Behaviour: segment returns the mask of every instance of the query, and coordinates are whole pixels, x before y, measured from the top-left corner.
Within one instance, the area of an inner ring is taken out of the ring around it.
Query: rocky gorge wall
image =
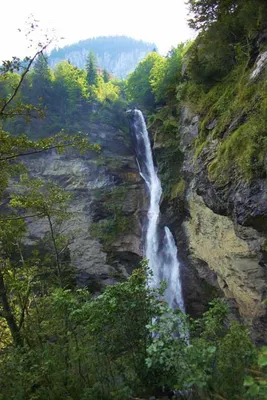
[[[172,116],[168,121],[166,115],[161,116],[166,133],[160,133],[153,127],[150,131],[153,137],[155,153],[163,186],[168,189],[168,196],[164,196],[161,203],[163,225],[168,225],[175,236],[182,269],[183,290],[187,312],[194,316],[200,315],[206,308],[209,301],[218,296],[226,297],[234,316],[245,322],[251,329],[254,340],[266,343],[267,309],[265,302],[267,291],[267,179],[266,156],[263,161],[260,174],[250,178],[227,165],[227,172],[222,169],[219,178],[209,172],[225,142],[231,140],[242,125],[247,123],[248,119],[236,114],[232,115],[225,130],[218,133],[219,122],[214,118],[205,123],[206,115],[197,114],[192,107],[185,105],[179,112],[179,117]],[[71,151],[62,156],[52,152],[40,158],[32,157],[27,162],[33,175],[57,181],[68,191],[74,194],[70,207],[73,217],[61,228],[70,235],[69,251],[71,262],[78,270],[77,279],[79,284],[90,286],[97,292],[104,285],[111,284],[126,278],[142,257],[143,235],[142,228],[147,212],[147,198],[143,182],[140,177],[129,132],[116,128],[109,123],[100,122],[96,117],[90,126],[89,141],[101,144],[101,152],[97,154],[91,152],[83,156]],[[29,225],[29,244],[44,236],[48,228],[45,221],[31,219]],[[260,85],[259,79],[264,79],[265,58],[260,54],[250,75]],[[201,139],[203,125],[207,136],[200,150],[195,148],[197,141]]]
[[[104,286],[125,279],[138,264],[142,256],[142,221],[146,213],[146,196],[143,183],[139,175],[129,134],[111,125],[99,122],[96,117],[96,121],[90,125],[89,139],[91,143],[99,143],[101,147],[100,153],[90,152],[83,156],[72,150],[60,156],[55,150],[40,157],[30,156],[26,162],[32,176],[55,181],[73,196],[68,210],[71,214],[71,218],[60,227],[60,231],[70,237],[68,248],[71,263],[77,271],[77,281],[79,285],[89,287],[93,292],[98,291]],[[29,231],[27,241],[31,245],[44,237],[48,230],[47,221],[34,218],[30,218],[28,222]]]
[[[213,297],[221,296],[226,298],[235,317],[243,321],[251,330],[254,340],[265,344],[267,340],[267,259],[266,255],[267,225],[267,195],[266,160],[261,166],[260,172],[249,177],[236,167],[243,154],[243,148],[236,145],[236,160],[228,158],[226,168],[222,166],[215,176],[210,172],[220,153],[224,156],[221,150],[237,131],[250,121],[249,116],[244,119],[235,114],[228,123],[225,131],[218,131],[218,121],[214,119],[205,124],[204,129],[208,133],[200,151],[196,148],[196,144],[203,133],[203,121],[207,120],[206,115],[198,115],[188,104],[180,110],[176,139],[179,143],[179,152],[183,159],[180,168],[176,168],[176,185],[172,195],[163,200],[162,207],[164,217],[175,234],[182,265],[184,294],[187,311],[194,315],[199,315]],[[254,79],[257,75],[257,85],[264,84],[266,72],[265,58],[261,53],[256,60],[249,79]],[[155,151],[168,153],[163,141],[160,142],[159,134],[154,132]],[[249,80],[247,86],[255,84]],[[255,159],[255,166],[260,162]],[[162,155],[158,159],[161,164]]]

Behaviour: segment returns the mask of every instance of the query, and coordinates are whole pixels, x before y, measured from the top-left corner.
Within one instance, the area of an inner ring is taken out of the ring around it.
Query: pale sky
[[[54,28],[57,38],[64,37],[59,43],[59,47],[90,37],[114,35],[124,35],[150,42],[155,42],[161,54],[165,54],[173,46],[192,37],[194,33],[187,27],[187,10],[183,0],[136,0],[132,1],[122,0],[50,0],[8,0],[1,5],[1,14],[0,35],[1,39],[0,52],[0,60],[15,56],[22,57],[28,54],[27,43],[23,33],[25,29],[25,23],[31,14],[39,21],[43,31],[47,31],[50,37]],[[34,41],[43,39],[43,34],[37,31],[34,37]],[[23,29],[20,34],[18,28]]]

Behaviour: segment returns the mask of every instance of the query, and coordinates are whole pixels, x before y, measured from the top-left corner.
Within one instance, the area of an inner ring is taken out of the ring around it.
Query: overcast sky
[[[24,0],[8,0],[1,5],[1,16],[0,33],[1,37],[0,54],[0,59],[7,59],[13,56],[23,57],[28,53],[26,40],[23,33],[18,33],[18,27],[24,31],[26,21],[31,14],[40,21],[40,26],[47,31],[49,36],[54,28],[57,36],[66,38],[58,43],[60,47],[84,39],[91,37],[113,35],[125,35],[151,42],[155,42],[159,49],[160,53],[164,54],[180,42],[192,37],[192,33],[187,26],[187,11],[183,0],[137,0],[131,1],[121,0]],[[42,35],[39,31],[35,36],[34,40],[42,40]]]

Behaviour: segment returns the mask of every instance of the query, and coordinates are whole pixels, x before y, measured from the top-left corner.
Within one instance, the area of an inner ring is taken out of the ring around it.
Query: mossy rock
[[[195,142],[195,158],[198,158],[204,149],[208,147],[209,143],[215,139],[220,141],[216,155],[208,167],[209,180],[222,184],[230,179],[238,179],[251,180],[255,178],[262,178],[266,176],[265,157],[267,150],[267,84],[264,76],[256,82],[252,82],[250,79],[251,70],[246,69],[245,63],[236,67],[224,80],[213,87],[199,100],[199,109],[201,114],[205,116],[200,125],[200,133]],[[207,128],[211,122],[216,119],[216,123],[211,130]]]

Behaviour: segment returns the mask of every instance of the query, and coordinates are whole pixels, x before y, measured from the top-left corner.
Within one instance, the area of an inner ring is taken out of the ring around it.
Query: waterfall
[[[177,250],[173,236],[168,227],[161,228],[159,225],[160,209],[160,202],[162,191],[161,184],[155,168],[151,146],[148,133],[143,115],[140,110],[134,109],[133,116],[132,130],[135,137],[136,146],[137,161],[141,177],[143,178],[147,187],[149,194],[149,207],[147,217],[147,225],[145,241],[145,255],[149,262],[149,267],[153,272],[153,276],[149,283],[151,287],[158,287],[161,280],[167,281],[167,288],[165,293],[165,297],[170,307],[175,308],[179,307],[181,311],[184,311],[184,305],[182,293],[180,274],[180,267],[177,255]]]

